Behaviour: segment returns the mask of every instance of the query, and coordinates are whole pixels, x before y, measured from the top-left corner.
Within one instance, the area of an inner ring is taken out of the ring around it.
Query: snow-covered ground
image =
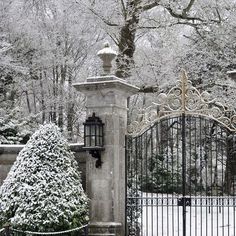
[[[235,236],[236,234],[235,212],[233,207],[222,209],[220,213],[218,207],[212,207],[210,213],[207,207],[202,208],[198,207],[187,207],[186,220],[186,235],[191,236],[209,236],[224,236]],[[143,207],[143,215],[141,220],[140,218],[140,223],[142,222],[143,227],[142,228],[143,236],[183,236],[183,230],[182,207],[148,207]]]
[[[236,236],[236,202],[234,197],[222,200],[224,198],[204,197],[202,199],[208,199],[207,205],[205,200],[201,201],[201,197],[192,198],[192,206],[186,206],[186,236]],[[143,201],[142,206],[142,213],[139,220],[141,227],[141,236],[183,236],[183,207],[176,204],[177,200],[177,197],[159,195],[155,196],[146,195],[148,201]],[[164,204],[161,204],[162,199],[164,199]],[[151,198],[153,201],[149,202]]]

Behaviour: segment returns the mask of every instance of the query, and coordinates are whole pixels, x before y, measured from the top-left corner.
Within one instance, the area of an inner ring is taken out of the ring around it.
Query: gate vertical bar
[[[181,129],[182,143],[182,186],[183,204],[182,208],[183,226],[183,236],[186,236],[186,203],[185,199],[186,191],[186,119],[185,115],[186,109],[186,101],[187,83],[187,76],[185,71],[183,71],[182,78],[182,120],[181,125],[182,125]]]
[[[185,199],[186,193],[186,126],[185,117],[185,113],[182,113],[182,135],[181,133],[182,139],[182,187],[183,203],[182,214],[183,220],[183,236],[186,236],[186,203]]]
[[[128,144],[128,136],[125,136],[125,209],[126,207],[125,212],[125,235],[128,236],[128,232],[127,217],[127,213],[128,201],[127,199],[128,195],[127,197],[128,191],[128,175],[127,177],[128,169],[127,171],[128,167],[128,147],[129,149]]]

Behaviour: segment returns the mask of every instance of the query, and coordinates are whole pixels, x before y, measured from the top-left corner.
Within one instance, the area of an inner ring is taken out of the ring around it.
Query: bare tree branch
[[[189,40],[194,41],[192,42],[197,43],[199,41],[197,40],[192,37],[187,35],[183,35],[183,37],[187,38]]]
[[[90,7],[89,7],[85,4],[82,5],[86,5],[84,6],[90,11],[97,17],[103,21],[106,25],[111,26],[119,26],[119,24],[111,22],[106,19],[101,15],[93,9]],[[76,0],[75,2],[78,4],[81,4],[81,3]]]
[[[118,47],[119,41],[119,40],[114,34],[114,36],[108,32],[107,33],[109,36],[114,42]]]
[[[186,22],[181,22],[173,23],[166,25],[164,26],[166,27],[171,27],[177,25],[187,25],[196,29],[196,27],[197,29],[199,25],[200,27],[200,24],[194,23],[188,22],[190,21],[184,21]],[[165,27],[162,25],[157,25],[159,26],[140,26],[136,28],[138,29],[157,29]]]
[[[140,93],[155,93],[159,91],[159,86],[158,85],[150,86],[142,85],[139,90]]]
[[[203,22],[203,20],[201,18],[197,17],[191,17],[186,15],[180,14],[177,13],[173,11],[174,10],[169,7],[165,7],[165,9],[169,12],[171,16],[178,19],[189,20],[194,21],[198,21]]]
[[[111,22],[106,19],[98,13],[95,11],[93,10],[95,9],[89,8],[90,11],[96,16],[103,21],[106,25],[111,26],[120,26],[118,24],[114,23]]]
[[[136,28],[138,29],[136,30],[141,29],[158,29],[164,27],[162,26],[140,26]]]
[[[142,5],[142,10],[143,12],[151,9],[157,6],[158,6],[160,1],[159,0],[155,0],[154,2],[147,4],[143,6]]]
[[[171,24],[170,26],[179,25],[187,25],[196,29],[199,28],[197,27],[203,24],[192,23],[188,21],[184,21],[186,22],[179,22]]]
[[[127,13],[124,1],[122,0],[120,0],[122,6],[122,10],[125,20],[127,17]]]
[[[183,9],[182,14],[182,15],[187,16],[188,13],[192,7],[195,1],[196,0],[190,0],[190,1],[186,8]]]
[[[219,11],[217,7],[216,10],[216,11],[218,18],[218,23],[221,23],[222,21],[222,19]]]

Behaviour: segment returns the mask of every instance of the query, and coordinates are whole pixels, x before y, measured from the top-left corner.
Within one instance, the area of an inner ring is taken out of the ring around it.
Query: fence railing
[[[0,236],[39,236],[87,236],[88,234],[88,225],[83,225],[83,226],[76,228],[68,230],[56,232],[40,232],[24,231],[7,226],[5,228],[1,229],[0,230]]]

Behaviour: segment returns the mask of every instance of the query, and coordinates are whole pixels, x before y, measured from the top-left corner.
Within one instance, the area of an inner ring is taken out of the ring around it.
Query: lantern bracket
[[[103,147],[97,147],[93,148],[89,147],[83,147],[84,150],[88,151],[88,152],[93,158],[97,159],[95,165],[96,168],[100,168],[101,167],[103,162],[101,160],[101,151],[105,150],[105,148]]]
[[[96,168],[100,168],[102,164],[100,151],[98,150],[90,150],[89,153],[91,156],[97,159],[95,165]]]

